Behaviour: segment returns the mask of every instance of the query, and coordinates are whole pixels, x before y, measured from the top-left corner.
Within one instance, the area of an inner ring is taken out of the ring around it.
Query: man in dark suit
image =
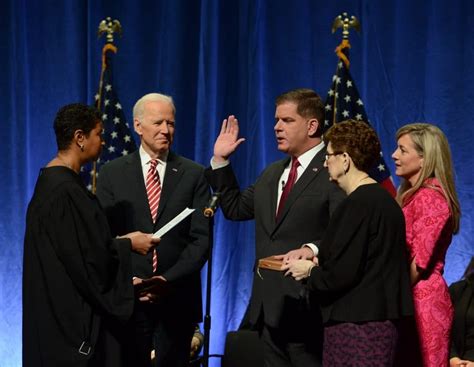
[[[327,226],[330,214],[345,196],[335,185],[330,183],[327,171],[323,166],[326,151],[321,136],[324,107],[320,98],[314,91],[307,89],[297,89],[277,97],[274,129],[279,150],[287,154],[288,158],[275,162],[265,169],[253,185],[241,191],[228,160],[230,156],[245,139],[238,137],[238,121],[233,115],[224,120],[220,134],[215,143],[211,167],[206,170],[206,177],[214,190],[221,192],[221,207],[226,218],[233,220],[255,220],[256,240],[256,260],[270,256],[285,254],[284,258],[311,258],[317,254],[317,246]],[[249,314],[250,322],[258,328],[262,335],[265,367],[302,367],[321,366],[322,330],[320,311],[314,299],[310,299],[302,284],[284,275],[279,271],[256,269],[254,279]]]
[[[107,214],[113,236],[135,231],[154,232],[172,219],[187,207],[197,209],[194,213],[163,236],[155,251],[147,256],[137,256],[132,253],[132,263],[135,283],[157,275],[165,286],[166,292],[154,298],[147,297],[137,300],[126,338],[126,350],[128,365],[136,367],[150,366],[150,351],[155,348],[155,366],[186,366],[189,360],[190,346],[196,323],[202,320],[202,311],[200,271],[208,257],[208,224],[202,212],[209,198],[209,188],[204,176],[204,167],[170,151],[175,131],[175,108],[171,97],[155,93],[145,95],[136,102],[133,112],[135,130],[140,137],[141,145],[138,151],[105,164],[100,171],[96,194]]]

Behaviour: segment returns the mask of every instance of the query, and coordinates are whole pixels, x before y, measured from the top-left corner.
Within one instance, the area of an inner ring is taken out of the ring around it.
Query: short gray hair
[[[169,103],[171,105],[174,116],[176,113],[176,109],[172,97],[170,96],[158,93],[149,93],[140,98],[135,104],[133,108],[133,118],[138,119],[142,117],[144,112],[144,109],[146,102],[160,101]]]

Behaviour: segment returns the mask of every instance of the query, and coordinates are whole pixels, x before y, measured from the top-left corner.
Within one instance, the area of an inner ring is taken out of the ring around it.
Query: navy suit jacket
[[[172,219],[188,206],[197,210],[165,235],[157,246],[158,260],[158,268],[155,275],[161,275],[169,281],[172,290],[163,304],[169,311],[184,317],[189,316],[194,323],[202,319],[200,271],[208,256],[208,223],[202,212],[209,199],[209,188],[204,176],[204,167],[190,160],[170,152],[168,156],[165,175],[159,204],[157,221],[153,223],[149,207],[139,153],[138,151],[112,161],[103,166],[98,175],[97,196],[106,213],[113,236],[122,235],[135,231],[150,233],[154,232]],[[132,252],[133,275],[142,278],[152,277],[152,252],[145,256]]]
[[[274,255],[282,254],[301,247],[305,243],[311,242],[317,244],[321,239],[328,224],[330,215],[346,196],[334,183],[330,182],[327,169],[323,167],[326,151],[322,150],[314,158],[293,187],[285,203],[277,222],[275,218],[277,207],[278,184],[285,167],[289,164],[290,158],[277,161],[266,168],[254,184],[241,192],[236,178],[230,165],[216,170],[206,169],[206,177],[214,190],[221,192],[221,208],[226,218],[233,220],[255,220],[256,252],[256,260]],[[255,325],[263,312],[265,324],[272,327],[280,327],[281,322],[289,320],[307,306],[306,293],[302,284],[291,277],[285,277],[283,272],[260,269],[259,273],[255,271],[249,314],[250,322]],[[315,306],[312,311],[319,313],[319,308]]]

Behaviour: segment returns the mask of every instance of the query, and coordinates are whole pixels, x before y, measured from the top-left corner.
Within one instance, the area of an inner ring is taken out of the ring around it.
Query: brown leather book
[[[278,260],[273,256],[272,256],[264,258],[258,260],[258,268],[278,271],[282,271],[280,267],[284,264],[282,260]]]

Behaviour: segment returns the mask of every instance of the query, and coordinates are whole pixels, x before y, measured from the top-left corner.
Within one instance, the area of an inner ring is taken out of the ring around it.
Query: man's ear
[[[311,118],[313,119],[308,120],[308,136],[312,137],[317,136],[317,134],[319,127],[319,123],[317,119],[315,118]]]
[[[142,135],[142,128],[141,123],[136,117],[134,120],[134,129],[136,133],[140,136]]]

